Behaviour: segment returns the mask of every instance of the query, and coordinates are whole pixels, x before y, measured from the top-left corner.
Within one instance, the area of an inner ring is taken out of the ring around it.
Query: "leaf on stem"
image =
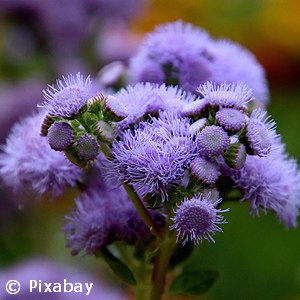
[[[169,293],[175,295],[199,295],[207,292],[212,286],[218,277],[219,276],[219,272],[215,270],[188,270],[190,271],[185,271],[177,277],[173,281],[169,290]]]
[[[121,280],[130,285],[136,285],[136,281],[133,274],[126,264],[113,255],[107,248],[103,247],[101,250],[101,255],[110,267],[114,274],[120,278]]]

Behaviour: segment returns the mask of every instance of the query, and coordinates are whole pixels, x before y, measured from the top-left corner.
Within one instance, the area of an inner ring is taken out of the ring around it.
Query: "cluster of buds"
[[[116,131],[112,121],[115,121],[105,108],[105,98],[101,95],[97,95],[87,100],[85,103],[81,104],[80,108],[71,114],[59,115],[55,114],[55,110],[47,113],[43,121],[41,128],[41,136],[47,136],[50,147],[56,151],[63,151],[71,162],[72,162],[80,167],[84,167],[89,163],[94,161],[98,156],[104,146],[103,145],[111,144],[116,135]],[[65,88],[60,91],[65,93]]]

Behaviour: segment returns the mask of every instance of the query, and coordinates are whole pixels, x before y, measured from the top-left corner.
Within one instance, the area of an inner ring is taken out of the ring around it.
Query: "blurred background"
[[[287,146],[288,152],[300,161],[300,2],[296,0],[163,0],[144,1],[140,0],[121,1],[93,0],[46,0],[42,1],[28,0],[0,0],[0,143],[4,143],[12,123],[36,110],[36,104],[42,100],[41,91],[46,85],[62,75],[78,72],[96,75],[103,65],[115,60],[125,61],[135,52],[145,33],[151,31],[159,23],[181,19],[204,28],[215,38],[227,37],[250,49],[266,70],[271,96],[268,110],[277,122],[278,130]],[[232,203],[226,217],[228,224],[223,226],[224,234],[217,234],[215,245],[204,242],[186,263],[186,268],[192,268],[197,265],[220,270],[221,275],[216,284],[202,299],[300,299],[300,229],[286,230],[271,213],[255,218],[249,217],[247,204]],[[61,228],[64,214],[70,211],[75,193],[71,191],[54,202],[47,199],[36,199],[31,195],[17,195],[4,188],[0,188],[0,273],[25,260],[34,257],[43,257],[64,264],[79,267],[100,277],[107,271],[100,261],[92,257],[70,257]]]

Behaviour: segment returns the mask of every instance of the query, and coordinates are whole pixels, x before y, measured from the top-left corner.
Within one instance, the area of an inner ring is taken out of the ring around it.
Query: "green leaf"
[[[130,285],[136,285],[136,281],[133,274],[126,264],[121,261],[111,253],[108,249],[104,247],[104,248],[101,249],[101,254],[104,259],[116,276],[117,276],[126,283]]]
[[[215,270],[188,270],[190,271],[185,271],[174,280],[168,292],[174,295],[199,295],[207,292],[212,286],[218,277],[219,276],[219,272]]]

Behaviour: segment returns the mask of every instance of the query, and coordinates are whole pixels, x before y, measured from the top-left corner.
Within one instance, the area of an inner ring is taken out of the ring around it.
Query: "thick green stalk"
[[[174,249],[176,243],[174,235],[169,231],[169,224],[166,224],[164,237],[163,237],[161,246],[155,259],[153,271],[152,276],[152,287],[151,289],[150,300],[159,300],[164,293],[166,281],[166,277],[168,270],[170,259]]]

